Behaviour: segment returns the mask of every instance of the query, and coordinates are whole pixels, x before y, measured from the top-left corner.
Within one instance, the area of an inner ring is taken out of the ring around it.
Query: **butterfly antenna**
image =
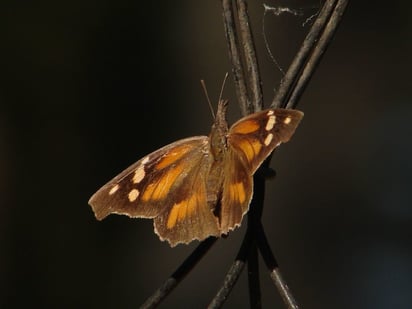
[[[223,92],[227,78],[228,78],[228,72],[226,72],[222,85],[221,90],[219,96],[219,101],[218,101],[219,103],[222,99]]]
[[[209,97],[205,82],[203,81],[205,80],[202,80],[200,81],[206,97],[207,99],[208,104],[210,108],[213,118],[214,120],[215,118],[215,114]]]

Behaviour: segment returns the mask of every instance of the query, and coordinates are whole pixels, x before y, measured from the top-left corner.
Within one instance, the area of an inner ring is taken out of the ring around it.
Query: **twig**
[[[243,0],[236,0],[236,4],[238,23],[241,44],[236,49],[241,51],[246,69],[247,70],[243,70],[243,79],[247,81],[246,86],[249,94],[248,98],[250,103],[247,114],[262,110],[263,106],[263,96],[260,75],[253,37],[251,30],[247,8],[247,3]],[[261,294],[259,274],[259,270],[258,251],[254,237],[245,237],[249,243],[249,253],[247,258],[248,270],[248,280],[249,292],[250,308],[258,309],[261,308]],[[248,218],[248,229],[247,234],[252,236],[254,228],[254,221],[256,220],[253,215],[254,211],[250,210]],[[254,208],[251,204],[251,209],[255,209]]]
[[[256,227],[256,240],[263,259],[266,265],[270,272],[270,276],[272,279],[278,290],[278,291],[287,307],[291,309],[297,309],[299,308],[295,299],[293,295],[289,289],[281,274],[276,260],[270,247],[263,228],[260,222]]]
[[[229,53],[229,57],[231,61],[236,95],[241,111],[242,115],[246,115],[250,113],[251,109],[250,101],[245,81],[245,76],[243,66],[241,60],[241,56],[240,51],[238,47],[239,46],[237,34],[235,26],[233,6],[231,0],[222,0],[223,16],[224,26],[226,38],[228,46]]]
[[[316,44],[321,34],[321,33],[330,17],[337,0],[326,0],[326,1],[318,16],[308,33],[299,50],[282,80],[279,88],[273,99],[271,106],[273,108],[286,106],[287,99],[292,90],[295,85],[296,81],[304,66],[309,55]]]
[[[331,16],[318,42],[314,48],[312,53],[309,58],[305,67],[296,84],[296,86],[292,92],[286,107],[289,108],[295,108],[295,107],[306,87],[311,77],[315,71],[322,57],[333,37],[342,18],[348,3],[348,0],[339,0],[335,7]]]
[[[250,210],[248,214],[248,220],[247,233],[252,236],[249,241],[250,243],[250,247],[248,259],[248,279],[249,295],[250,309],[257,309],[261,308],[261,294],[259,272],[258,247],[255,238],[256,225],[260,220],[259,212],[258,208],[262,208],[264,195],[260,194],[259,190],[263,187],[255,184],[258,189],[253,200],[250,206]],[[258,177],[254,177],[255,179]],[[263,186],[264,188],[264,181]]]
[[[261,308],[261,293],[259,272],[258,249],[255,240],[251,238],[251,246],[247,262],[248,268],[248,278],[249,296],[250,308],[257,309]]]
[[[277,288],[285,304],[286,304],[288,309],[299,309],[299,307],[297,303],[282,276],[281,275],[279,267],[275,268],[270,272],[270,276]]]
[[[231,266],[224,280],[222,285],[208,307],[210,309],[221,308],[228,296],[232,290],[240,275],[244,268],[247,257],[250,250],[251,241],[251,234],[248,229],[246,233],[239,251],[235,260]]]
[[[207,252],[212,246],[216,242],[217,238],[213,237],[209,237],[209,238],[202,242],[198,246],[170,277],[150,296],[140,308],[142,309],[155,308],[180,282],[193,268]]]
[[[261,78],[259,72],[258,60],[257,60],[253,37],[251,30],[247,9],[247,5],[245,0],[236,0],[237,8],[237,12],[239,23],[239,30],[242,44],[244,61],[245,61],[246,71],[247,86],[249,87],[250,93],[249,99],[251,100],[251,105],[253,106],[253,110],[249,112],[256,112],[261,110],[263,106],[263,96],[261,83]]]
[[[256,230],[257,226],[261,226],[261,218],[263,210],[266,185],[266,170],[268,172],[271,155],[262,165],[260,169],[255,173],[253,183],[254,181],[254,193],[252,201],[251,200],[250,210],[248,214],[248,223],[247,230],[253,237],[251,240],[251,247],[248,262],[248,276],[250,308],[261,308],[261,296],[259,276],[258,249],[256,239]]]

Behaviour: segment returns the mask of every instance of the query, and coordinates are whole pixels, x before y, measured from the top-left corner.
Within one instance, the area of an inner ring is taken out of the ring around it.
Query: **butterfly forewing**
[[[262,111],[243,118],[237,122],[230,128],[228,138],[229,145],[235,149],[243,159],[249,168],[250,175],[252,175],[271,152],[281,143],[287,142],[291,137],[303,116],[302,112],[296,110],[282,109],[271,109]]]
[[[200,136],[181,140],[166,146],[146,156],[132,165],[106,184],[92,196],[89,202],[93,209],[97,218],[101,220],[111,213],[115,213],[127,215],[131,217],[154,218],[171,207],[176,202],[184,198],[182,191],[180,193],[181,186],[191,174],[195,173],[197,164],[202,160],[205,152],[208,148],[208,140],[206,136]]]
[[[248,210],[253,191],[253,174],[271,152],[282,142],[286,142],[290,139],[303,115],[300,111],[277,109],[271,109],[256,113],[241,119],[230,128],[228,136],[228,153],[224,164],[225,168],[221,209],[221,229],[222,233],[226,233],[240,224],[244,215]]]

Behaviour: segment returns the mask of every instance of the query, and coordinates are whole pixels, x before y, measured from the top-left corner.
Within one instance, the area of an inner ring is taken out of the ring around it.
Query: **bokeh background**
[[[212,101],[216,102],[224,75],[230,68],[224,35],[219,1],[63,1],[2,1],[0,8],[0,308],[137,308],[163,281],[195,247],[196,243],[171,249],[154,235],[151,220],[136,220],[113,215],[101,222],[96,221],[86,201],[98,188],[134,161],[168,143],[187,136],[208,134],[212,120],[199,80],[205,78]],[[409,308],[412,289],[412,217],[411,188],[412,158],[411,49],[411,2],[405,1],[352,1],[339,30],[299,105],[306,117],[291,142],[281,147],[271,162],[278,176],[269,183],[263,222],[284,276],[302,308]],[[319,1],[269,1],[265,4],[302,9],[304,16],[264,14],[263,3],[250,1],[250,12],[263,79],[266,102],[270,102],[281,77],[264,44],[262,27],[263,21],[270,49],[281,66],[286,69],[310,25],[301,26],[316,11]],[[163,304],[164,308],[180,307],[204,308],[214,295],[237,251],[244,231],[243,226],[215,246],[196,268]],[[284,308],[262,262],[263,306]],[[248,308],[246,275],[242,276],[227,303],[228,308]],[[240,117],[230,79],[223,94],[231,100],[229,120],[233,122]]]

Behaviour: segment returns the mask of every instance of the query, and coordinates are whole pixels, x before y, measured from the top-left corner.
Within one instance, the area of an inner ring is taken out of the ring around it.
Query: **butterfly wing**
[[[294,110],[278,109],[271,109],[256,113],[241,119],[230,128],[228,136],[228,154],[224,165],[225,167],[221,209],[221,222],[220,224],[222,233],[226,233],[231,230],[240,225],[243,216],[248,210],[253,191],[253,175],[258,168],[274,149],[281,143],[286,142],[290,139],[303,116],[302,112]]]
[[[302,112],[296,110],[286,109],[268,109],[243,118],[233,124],[229,131],[228,140],[229,145],[236,151],[246,165],[252,175],[270,154],[279,144],[287,142],[291,138],[295,131],[303,116]]]
[[[90,198],[89,203],[92,207],[97,219],[101,220],[111,213],[124,214],[132,217],[153,218],[159,215],[163,211],[166,206],[165,201],[166,197],[170,198],[177,186],[191,171],[193,165],[188,158],[200,160],[202,155],[200,150],[207,144],[207,137],[200,136],[181,140],[166,146],[146,156],[126,169],[102,187]]]
[[[224,169],[224,177],[220,217],[220,225],[221,233],[225,234],[236,227],[240,225],[243,216],[248,210],[253,191],[253,181],[252,176],[241,156],[237,152],[234,148],[229,148],[227,158]]]
[[[208,206],[207,197],[206,179],[211,165],[209,161],[210,157],[204,156],[201,160],[196,163],[196,170],[188,175],[185,179],[183,184],[177,188],[173,204],[169,207],[165,211],[155,218],[154,223],[156,232],[162,240],[167,239],[172,247],[179,243],[188,243],[195,239],[202,240],[210,236],[220,236],[218,218],[213,214],[213,210]]]
[[[112,213],[122,214],[132,217],[155,218],[155,230],[162,240],[166,239],[173,245],[179,242],[189,242],[194,239],[202,239],[210,235],[218,235],[218,229],[217,220],[208,206],[206,201],[205,172],[210,165],[210,158],[206,155],[209,148],[208,137],[200,136],[181,140],[166,146],[148,155],[135,163],[106,184],[93,195],[89,201],[96,216],[100,220]],[[192,224],[199,224],[195,229]]]

